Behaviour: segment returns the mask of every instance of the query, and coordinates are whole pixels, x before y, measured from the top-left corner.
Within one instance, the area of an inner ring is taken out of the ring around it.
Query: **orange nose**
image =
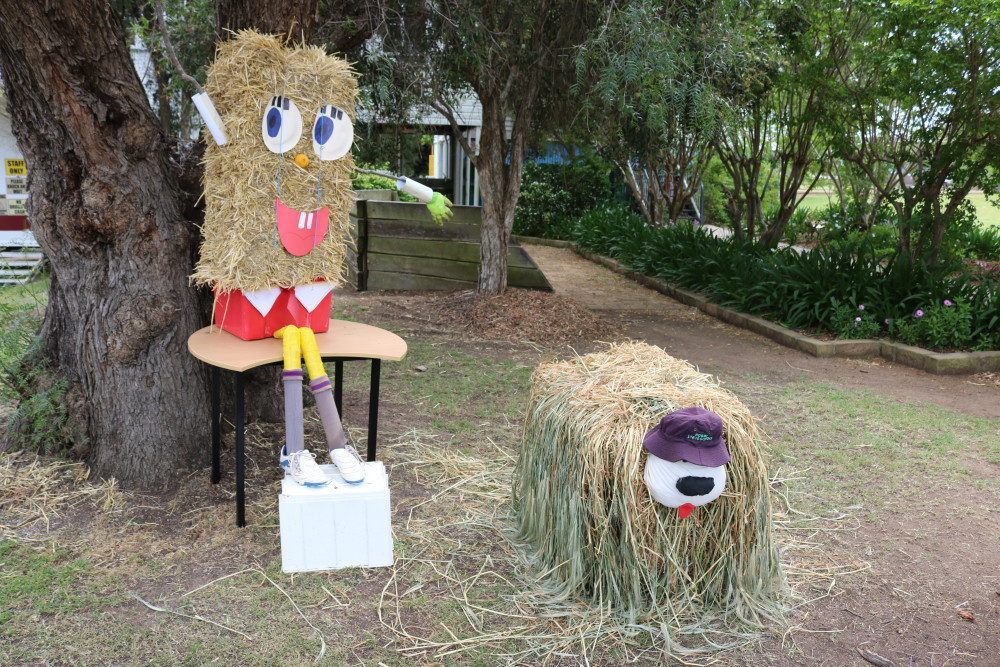
[[[308,167],[309,163],[309,158],[305,155],[300,153],[295,156],[294,160],[296,164],[300,167],[304,169]]]

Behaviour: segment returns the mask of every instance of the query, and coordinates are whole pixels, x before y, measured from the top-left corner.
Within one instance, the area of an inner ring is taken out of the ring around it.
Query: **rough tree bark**
[[[524,133],[515,128],[510,139],[510,162],[506,162],[508,143],[505,136],[505,118],[503,106],[498,96],[487,90],[478,90],[478,94],[483,106],[483,124],[481,129],[479,154],[475,160],[475,165],[479,171],[483,204],[481,234],[478,292],[482,294],[503,294],[507,285],[508,244],[512,229],[516,205],[519,197],[526,142]]]
[[[286,2],[274,2],[270,0],[216,0],[216,29],[219,36],[224,39],[226,30],[236,31],[253,28],[260,32],[291,37],[296,42],[310,40],[317,13],[318,0],[290,0]]]
[[[205,457],[208,435],[208,401],[205,373],[186,351],[186,337],[199,326],[196,294],[188,285],[194,236],[184,219],[178,181],[165,141],[133,66],[119,19],[102,0],[76,0],[59,3],[34,3],[0,0],[0,59],[15,135],[29,165],[29,216],[35,236],[52,264],[49,303],[41,330],[44,355],[83,400],[74,402],[74,418],[83,426],[89,443],[88,461],[96,475],[113,476],[132,488],[161,486],[177,470]]]

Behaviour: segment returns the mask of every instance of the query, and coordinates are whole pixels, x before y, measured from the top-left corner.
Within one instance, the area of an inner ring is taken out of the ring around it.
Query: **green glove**
[[[440,193],[435,192],[430,202],[426,204],[434,222],[440,226],[444,222],[452,217],[453,213],[450,208],[454,205],[449,199]]]

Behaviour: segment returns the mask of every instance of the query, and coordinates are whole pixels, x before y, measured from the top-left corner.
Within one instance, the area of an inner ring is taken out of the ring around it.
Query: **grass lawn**
[[[49,280],[47,273],[44,278],[24,285],[18,285],[0,286],[0,308],[5,306],[16,308],[26,307],[43,306],[47,303]]]
[[[554,664],[664,664],[663,649],[635,626],[625,626],[575,601],[544,605],[537,589],[538,573],[512,535],[510,486],[533,369],[556,352],[526,345],[482,341],[396,316],[373,317],[366,301],[334,305],[337,315],[392,329],[406,338],[410,352],[403,361],[383,365],[379,452],[391,479],[396,563],[388,568],[283,574],[280,567],[276,452],[284,435],[283,426],[250,424],[247,435],[247,528],[234,528],[232,432],[225,435],[222,485],[210,485],[205,469],[191,472],[174,492],[151,494],[123,492],[111,481],[88,481],[85,465],[25,454],[0,454],[0,488],[5,499],[0,505],[0,664],[231,665],[459,665]],[[997,422],[927,405],[915,405],[812,378],[795,381],[790,365],[769,375],[731,374],[726,386],[747,404],[769,434],[770,470],[778,505],[775,522],[795,606],[803,605],[793,624],[817,615],[816,600],[827,599],[836,613],[846,605],[864,626],[874,623],[855,596],[881,561],[898,563],[900,550],[926,552],[927,565],[908,566],[915,575],[930,577],[940,550],[952,549],[949,540],[907,542],[896,524],[918,514],[933,528],[975,513],[995,523],[1000,495],[994,467],[1000,462]],[[756,643],[762,634],[721,656],[723,665],[821,664],[797,651],[782,628],[774,628],[769,649]],[[347,375],[344,423],[355,440],[364,440],[366,371]],[[995,531],[980,532],[981,560],[1000,549]],[[323,438],[314,410],[306,411],[307,442]],[[844,648],[830,664],[860,664],[853,644]],[[940,602],[951,620],[964,596]],[[888,597],[878,603],[894,619],[900,603]],[[851,541],[858,525],[871,530],[871,541]],[[821,618],[819,634],[840,627]],[[995,577],[983,587],[993,599]]]
[[[968,196],[975,208],[981,224],[988,226],[1000,226],[1000,207],[987,201],[985,195],[981,193],[975,193]],[[822,209],[837,202],[836,195],[809,193],[802,202],[802,206],[808,209]]]

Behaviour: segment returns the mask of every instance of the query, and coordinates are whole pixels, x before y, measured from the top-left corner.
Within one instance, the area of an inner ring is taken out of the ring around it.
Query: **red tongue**
[[[687,518],[694,509],[696,507],[690,503],[685,503],[678,508],[678,511],[680,518]]]
[[[297,256],[304,256],[323,240],[329,224],[329,211],[327,206],[313,213],[300,212],[286,206],[277,198],[275,204],[277,225],[280,240],[284,248],[291,254]]]

